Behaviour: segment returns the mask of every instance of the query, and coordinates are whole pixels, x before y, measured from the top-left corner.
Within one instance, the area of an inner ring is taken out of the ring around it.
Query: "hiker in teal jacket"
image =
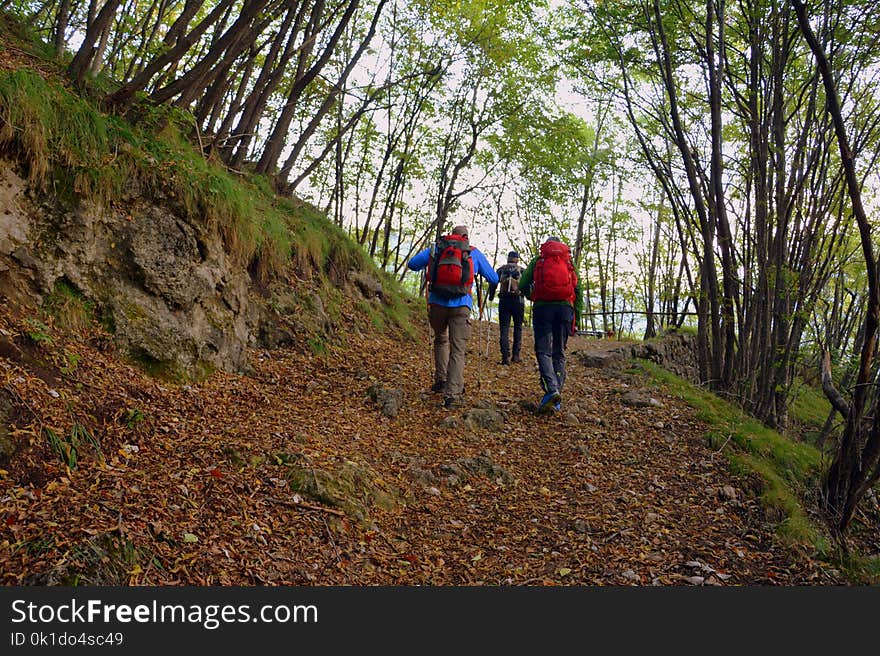
[[[544,394],[539,403],[539,412],[543,413],[561,410],[562,392],[566,377],[565,352],[568,337],[575,333],[577,323],[583,311],[582,285],[574,269],[568,247],[555,237],[551,237],[541,246],[541,253],[531,261],[520,279],[520,288],[533,303],[532,318],[536,357],[539,369],[541,386]],[[562,283],[562,291],[549,290],[550,282],[545,282],[543,274],[549,260],[543,256],[556,250],[560,255]],[[536,267],[541,260],[547,260],[541,263],[541,276],[535,280]]]

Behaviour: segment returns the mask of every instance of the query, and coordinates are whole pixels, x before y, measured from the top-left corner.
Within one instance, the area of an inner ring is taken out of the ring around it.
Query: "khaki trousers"
[[[429,305],[429,319],[434,335],[435,383],[445,381],[444,397],[461,397],[464,389],[464,371],[466,350],[471,331],[470,308],[466,306],[452,307]]]

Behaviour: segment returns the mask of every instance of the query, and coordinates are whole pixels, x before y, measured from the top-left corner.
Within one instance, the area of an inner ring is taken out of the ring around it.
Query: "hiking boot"
[[[445,385],[446,385],[445,381],[439,381],[435,382],[431,388],[431,392],[436,393],[442,393],[445,389]]]
[[[561,410],[561,402],[556,402],[553,407],[556,412],[562,411]]]
[[[444,397],[443,407],[446,409],[456,409],[461,407],[461,403],[454,397]]]
[[[557,404],[561,407],[562,398],[558,391],[552,391],[546,393],[542,398],[539,404],[538,413],[541,414],[545,414],[550,412],[555,409]]]
[[[517,354],[512,357],[511,360],[512,363],[520,363],[521,361],[521,357]]]
[[[499,363],[502,365],[509,365],[510,363],[510,361],[506,358],[502,358],[501,362]]]

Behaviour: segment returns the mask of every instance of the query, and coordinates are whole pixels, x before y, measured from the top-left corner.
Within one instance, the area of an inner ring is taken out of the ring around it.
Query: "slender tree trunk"
[[[287,140],[288,132],[295,113],[298,108],[298,102],[304,90],[326,65],[344,31],[360,4],[360,0],[348,0],[347,6],[338,23],[324,50],[312,66],[300,77],[293,84],[286,104],[279,117],[267,142],[257,168],[258,173],[270,174],[275,171],[284,146]],[[323,12],[323,0],[319,0],[315,5],[320,5]]]
[[[71,0],[61,0],[56,17],[54,37],[54,48],[56,57],[59,58],[63,55],[66,42],[65,36],[68,24],[71,6]]]
[[[77,86],[82,86],[96,51],[95,44],[106,28],[114,19],[120,0],[107,0],[95,18],[88,23],[83,41],[67,70],[68,76],[73,79]]]
[[[655,303],[655,288],[659,254],[660,230],[663,214],[665,197],[661,192],[660,199],[660,204],[658,208],[653,231],[653,236],[651,242],[651,251],[649,267],[647,274],[646,325],[644,339],[649,339],[656,336],[655,319],[654,315]]]

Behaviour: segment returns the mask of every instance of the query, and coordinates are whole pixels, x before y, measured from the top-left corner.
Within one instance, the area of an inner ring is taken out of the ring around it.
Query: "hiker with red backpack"
[[[539,403],[539,414],[561,410],[562,392],[566,377],[565,364],[565,350],[568,337],[575,334],[577,319],[582,311],[582,292],[568,246],[555,237],[550,237],[541,245],[539,255],[532,260],[520,279],[519,287],[533,303],[532,318],[535,348],[541,383],[544,394]]]
[[[434,383],[431,391],[444,394],[443,407],[452,408],[459,406],[463,395],[465,356],[471,329],[470,315],[473,305],[472,288],[475,277],[479,274],[491,284],[498,284],[498,276],[483,254],[469,243],[467,226],[459,225],[454,228],[451,234],[440,237],[432,247],[423,250],[410,259],[407,266],[414,271],[426,270],[429,321],[434,333]]]

